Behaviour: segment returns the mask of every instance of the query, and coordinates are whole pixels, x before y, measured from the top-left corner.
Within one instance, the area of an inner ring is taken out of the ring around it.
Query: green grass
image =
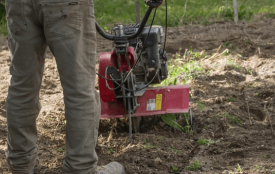
[[[168,26],[179,26],[187,24],[207,24],[212,23],[216,21],[227,21],[233,20],[233,5],[232,0],[167,0],[168,6]],[[98,0],[94,0],[95,6],[95,13],[97,22],[105,29],[113,27],[113,25],[119,23],[126,24],[135,23],[135,2],[138,0],[114,0],[108,1]],[[275,0],[238,0],[239,16],[240,20],[244,20],[248,21],[259,18],[260,16],[273,17],[275,16]],[[0,3],[0,33],[7,35],[7,31],[6,26],[4,5]],[[155,21],[155,24],[165,25],[165,5],[162,5],[158,10]],[[139,0],[140,4],[140,8],[141,18],[143,17],[147,8],[143,0]],[[151,18],[148,20],[151,21]]]
[[[4,4],[0,4],[0,35],[7,35],[7,25],[5,17],[6,17],[5,8]]]
[[[205,105],[201,104],[201,101],[198,101],[197,106],[199,109],[199,110],[203,110],[205,107]]]
[[[206,24],[211,23],[216,21],[233,20],[233,5],[232,0],[167,0],[169,17],[168,26],[178,26],[192,23],[195,24]],[[96,20],[99,22],[101,26],[105,26],[109,24],[120,23],[131,23],[135,22],[135,4],[136,0],[114,0],[110,1],[94,0],[95,4],[95,8]],[[265,16],[270,17],[275,16],[275,0],[238,0],[239,16],[240,20],[250,20],[258,17],[259,16]],[[156,18],[154,23],[164,25],[165,23],[165,5],[162,5],[158,10]],[[144,6],[143,0],[139,0],[140,4],[141,13],[141,17],[143,16],[147,8],[145,4]]]
[[[243,171],[242,167],[238,164],[237,169],[237,171],[241,173],[242,171],[243,173]]]
[[[171,167],[170,173],[174,172],[173,173],[178,171],[178,168],[174,166],[171,166]]]
[[[185,168],[187,170],[194,171],[198,171],[198,169],[202,167],[202,165],[200,161],[194,161],[194,162],[190,164],[190,165]]]
[[[242,126],[242,122],[238,117],[233,115],[229,115],[228,113],[224,113],[223,115],[226,120],[232,125],[235,125]]]
[[[181,152],[181,150],[178,150],[174,148],[169,148],[167,149],[171,151],[176,154],[177,154]]]
[[[235,101],[235,97],[233,96],[231,96],[229,100],[228,98],[228,102],[234,102]]]
[[[196,60],[198,60],[207,57],[207,55],[198,55],[201,53],[197,52],[194,52],[190,49],[186,55],[181,55],[177,53],[174,57],[174,58],[169,60],[168,63],[168,78],[165,80],[159,85],[154,85],[157,86],[167,86],[181,84],[186,84],[188,80],[201,76],[203,69],[199,61]],[[189,60],[184,60],[187,59]]]
[[[214,141],[210,139],[209,140],[202,138],[201,137],[198,141],[198,144],[201,145],[207,145],[208,146],[215,143],[219,143],[221,141]]]

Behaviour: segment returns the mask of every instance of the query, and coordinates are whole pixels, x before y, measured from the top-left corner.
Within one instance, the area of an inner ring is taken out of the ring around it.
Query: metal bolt
[[[167,92],[170,92],[170,89],[168,89]]]
[[[155,63],[155,60],[152,60],[153,63]]]

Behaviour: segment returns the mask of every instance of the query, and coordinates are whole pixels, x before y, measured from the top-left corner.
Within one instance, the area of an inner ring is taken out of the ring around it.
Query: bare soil
[[[210,73],[206,73],[190,81],[192,98],[189,102],[195,117],[195,131],[191,133],[183,133],[166,125],[161,121],[160,116],[149,116],[142,120],[141,133],[134,134],[133,143],[129,144],[127,125],[125,119],[120,122],[113,120],[101,120],[98,142],[96,150],[99,157],[99,166],[112,161],[117,161],[123,163],[128,174],[156,174],[179,173],[183,174],[192,173],[245,173],[249,174],[264,173],[271,174],[275,172],[275,142],[273,130],[275,126],[275,42],[275,19],[269,19],[251,23],[218,23],[207,26],[196,25],[177,28],[169,28],[168,33],[167,50],[171,57],[178,51],[182,53],[191,47],[193,51],[204,51],[211,54],[228,49],[234,53],[234,64],[227,65],[225,56],[218,56],[200,61],[206,72],[211,69]],[[42,164],[42,169],[40,173],[57,174],[62,173],[62,162],[65,152],[65,125],[63,95],[54,58],[48,50],[45,68],[43,82],[40,94],[42,109],[37,120],[39,135],[39,154]],[[6,174],[10,173],[5,160],[6,140],[7,134],[5,102],[10,78],[9,72],[10,58],[6,38],[0,38],[0,173]],[[98,52],[104,52],[111,51],[111,43],[98,36]],[[196,171],[187,170],[186,167],[197,161],[201,163],[201,167]],[[210,145],[198,145],[200,138],[211,140]],[[180,114],[177,121],[185,127],[186,122]],[[241,169],[237,170],[239,165]]]

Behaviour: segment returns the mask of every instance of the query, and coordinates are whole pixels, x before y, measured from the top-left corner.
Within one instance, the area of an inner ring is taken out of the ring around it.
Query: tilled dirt
[[[230,58],[234,62],[228,63],[228,56],[215,56],[208,59],[199,60],[205,71],[199,77],[188,81],[191,86],[190,92],[192,96],[190,103],[195,119],[195,131],[191,133],[183,133],[166,125],[161,121],[160,116],[145,117],[142,121],[141,133],[134,134],[133,143],[129,144],[127,125],[125,120],[118,122],[114,120],[102,120],[96,149],[99,157],[99,166],[112,161],[117,161],[123,163],[128,174],[157,174],[178,173],[184,174],[191,173],[228,173],[232,172],[239,173],[266,173],[271,174],[275,172],[275,141],[273,131],[275,127],[275,51],[274,18],[252,23],[218,23],[207,26],[189,26],[177,28],[169,28],[167,50],[171,56],[180,50],[181,54],[191,47],[193,51],[204,51],[210,54],[228,49],[236,55]],[[62,173],[62,162],[65,152],[65,125],[63,95],[54,58],[48,50],[40,98],[42,109],[37,121],[39,136],[38,144],[40,149],[39,154],[42,164],[42,169],[40,173],[57,174]],[[0,38],[0,154],[0,173],[10,173],[5,161],[6,140],[7,134],[5,101],[7,94],[10,79],[9,70],[10,60],[6,38]],[[111,51],[111,43],[98,36],[98,52]],[[194,162],[200,162],[201,164],[197,171],[187,170],[186,166],[190,166]],[[186,122],[182,115],[178,115],[178,122],[184,126]],[[206,145],[198,145],[201,139],[212,140]]]

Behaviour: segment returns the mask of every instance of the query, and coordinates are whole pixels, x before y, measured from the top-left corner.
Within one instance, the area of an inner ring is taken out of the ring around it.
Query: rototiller
[[[132,126],[134,132],[138,132],[140,124],[141,116],[157,115],[169,113],[187,113],[189,109],[189,86],[185,85],[162,87],[149,87],[149,85],[155,84],[159,84],[168,77],[167,59],[165,50],[160,48],[162,44],[166,42],[166,35],[163,30],[163,26],[152,26],[157,8],[165,0],[150,0],[145,1],[149,6],[145,15],[141,23],[132,25],[118,25],[112,29],[112,35],[105,33],[100,26],[96,23],[96,28],[99,34],[105,38],[113,41],[113,52],[100,53],[99,68],[98,74],[99,76],[99,89],[101,100],[101,119],[110,118],[117,118],[129,116],[129,125],[130,141],[132,134]],[[145,27],[148,19],[154,8],[156,7],[152,23],[150,27]],[[166,9],[166,21],[167,19],[167,7]]]

